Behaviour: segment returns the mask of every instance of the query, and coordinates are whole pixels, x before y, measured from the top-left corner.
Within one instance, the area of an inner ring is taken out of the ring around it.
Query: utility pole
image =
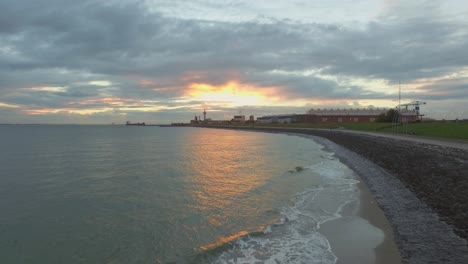
[[[399,81],[399,106],[398,104],[399,108],[399,122],[401,122],[400,116],[401,110],[401,81]]]
[[[398,85],[399,90],[398,107],[396,122],[396,132],[397,134],[400,133],[401,117],[401,81],[399,81],[399,87]]]

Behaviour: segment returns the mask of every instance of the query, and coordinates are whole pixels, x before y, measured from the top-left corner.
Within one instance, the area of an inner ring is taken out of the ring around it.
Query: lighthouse
[[[204,116],[203,121],[206,121],[206,110],[205,108],[203,114]]]

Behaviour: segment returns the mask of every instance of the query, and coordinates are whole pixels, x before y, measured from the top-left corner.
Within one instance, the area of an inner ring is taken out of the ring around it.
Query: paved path
[[[468,142],[459,140],[439,139],[427,138],[423,138],[411,135],[392,134],[372,132],[359,131],[345,130],[339,130],[348,133],[354,133],[365,134],[374,136],[390,138],[399,140],[403,140],[415,142],[428,144],[441,146],[446,147],[468,150]]]
[[[342,129],[331,129],[309,128],[296,128],[290,127],[292,128],[281,127],[282,130],[283,128],[290,129],[308,130],[325,131],[330,131],[332,132],[337,131],[345,133],[363,134],[368,135],[395,139],[427,144],[440,146],[444,147],[455,148],[464,150],[468,150],[468,142],[461,140],[441,139],[427,138],[423,138],[416,136],[411,135],[393,134],[373,132]],[[267,128],[276,128],[274,127],[264,127]],[[258,128],[263,128],[261,127],[255,127]]]

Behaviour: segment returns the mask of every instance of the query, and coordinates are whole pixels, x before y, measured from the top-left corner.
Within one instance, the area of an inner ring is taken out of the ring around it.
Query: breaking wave
[[[346,205],[357,200],[357,189],[355,185],[359,182],[353,178],[349,172],[347,173],[346,167],[331,157],[317,164],[304,167],[304,173],[309,173],[320,178],[319,184],[296,195],[294,204],[279,209],[281,219],[275,223],[267,226],[260,232],[244,233],[233,240],[222,243],[213,248],[205,250],[198,258],[203,258],[206,262],[217,263],[319,263],[336,263],[337,258],[334,254],[327,239],[318,230],[321,224],[341,217],[341,212]]]

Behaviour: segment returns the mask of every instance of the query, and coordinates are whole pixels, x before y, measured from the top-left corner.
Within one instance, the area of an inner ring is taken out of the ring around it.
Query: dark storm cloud
[[[339,84],[338,81],[321,78],[311,75],[306,76],[290,74],[257,74],[254,76],[249,76],[257,83],[266,87],[273,86],[288,87],[288,90],[283,91],[284,95],[290,98],[305,98],[309,97],[316,98],[322,98],[339,99],[343,98],[352,99],[381,99],[388,98],[387,94],[381,92],[377,92],[366,90],[359,86],[347,84]]]
[[[27,106],[28,108],[41,107],[41,108],[46,107],[53,108],[57,107],[61,107],[64,102],[60,97],[55,95],[52,93],[44,91],[33,91],[21,92],[21,91],[11,96],[7,97],[7,101],[15,104]]]
[[[53,95],[64,97],[73,98],[81,98],[97,96],[101,95],[100,90],[102,88],[101,86],[91,85],[78,85],[69,88],[64,91],[52,92]]]
[[[335,55],[343,53],[336,57],[336,62],[327,69],[328,74],[344,74],[382,78],[392,81],[409,81],[421,78],[439,76],[449,73],[460,67],[467,67],[468,55],[464,52],[468,47],[468,30],[460,24],[452,22],[433,20],[429,18],[417,18],[388,22],[371,22],[364,31],[351,31],[337,36],[330,48]]]
[[[146,18],[143,7],[139,5],[112,5],[104,4],[100,1],[29,1],[25,2],[17,1],[2,1],[1,16],[9,26],[2,36],[5,43],[14,47],[21,55],[10,60],[6,66],[24,69],[42,67],[49,68],[60,67],[76,69],[84,69],[93,72],[97,69],[108,67],[112,69],[119,69],[119,64],[112,63],[129,58],[141,56],[150,48],[149,42],[144,39],[158,33],[158,17],[154,16],[150,19]]]
[[[291,69],[301,69],[304,65],[300,59],[301,53],[311,42],[305,42],[304,34],[319,35],[333,27],[317,25],[307,26],[272,20],[270,24],[261,24],[254,22],[236,23],[184,20],[161,17],[158,13],[148,14],[142,5],[111,5],[91,4],[87,2],[65,3],[59,4],[53,1],[52,6],[42,2],[47,8],[39,8],[30,14],[25,13],[34,7],[20,8],[27,19],[15,19],[11,16],[4,16],[10,19],[10,30],[4,32],[4,41],[19,50],[20,55],[3,62],[4,67],[22,69],[63,67],[77,69],[86,69],[92,72],[108,74],[145,74],[157,76],[180,73],[190,70],[210,70],[224,68],[267,70],[272,68]],[[2,3],[8,7],[1,9],[16,13],[8,6],[22,6],[16,1]]]
[[[259,83],[259,88],[269,86],[284,86],[282,94],[290,98],[313,97],[329,98],[372,99],[386,98],[387,94],[369,91],[355,85],[344,85],[333,80],[314,76],[274,74],[275,70],[284,72],[312,70],[319,70],[323,74],[353,78],[381,78],[390,82],[411,81],[426,77],[439,77],[458,69],[468,66],[468,29],[463,22],[439,16],[433,7],[408,10],[408,14],[420,13],[416,16],[403,15],[397,16],[395,10],[391,10],[363,27],[304,23],[281,20],[250,21],[233,23],[212,21],[207,17],[205,21],[162,16],[158,11],[152,12],[141,2],[113,1],[74,1],[54,0],[32,1],[4,0],[0,2],[0,90],[0,99],[15,103],[56,107],[76,99],[92,97],[115,96],[123,98],[160,100],[180,96],[190,81],[220,84],[233,78],[249,83]],[[27,94],[17,88],[31,87],[42,85],[68,87],[64,92],[32,92]],[[432,93],[433,98],[456,98],[467,93],[454,88],[466,85],[464,79],[448,93]],[[78,85],[94,80],[110,80],[112,85],[108,90],[94,86]],[[140,85],[140,80],[154,80],[156,85]],[[190,77],[193,72],[204,73],[197,77]],[[434,90],[443,89],[443,86],[433,86]]]
[[[8,101],[16,104],[28,106],[39,107],[56,108],[63,107],[76,100],[83,100],[98,97],[104,97],[108,89],[112,89],[112,87],[106,87],[94,85],[86,85],[79,84],[66,87],[54,87],[50,89],[42,87],[22,88],[17,90],[9,95],[4,96]]]

